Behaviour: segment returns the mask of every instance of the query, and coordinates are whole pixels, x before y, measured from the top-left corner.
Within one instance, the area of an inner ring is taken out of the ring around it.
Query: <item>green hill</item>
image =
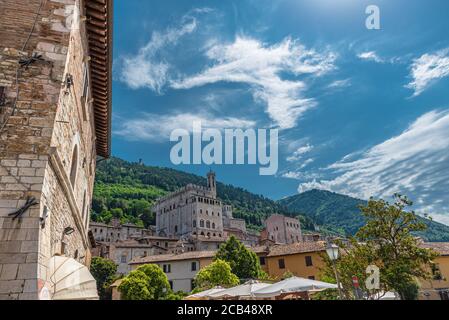
[[[120,218],[122,222],[129,222],[147,226],[155,223],[155,217],[151,211],[151,207],[155,200],[160,196],[184,186],[190,183],[199,185],[206,186],[206,178],[169,168],[147,166],[137,163],[132,163],[116,158],[98,163],[94,193],[92,220],[108,223],[113,216]],[[274,201],[260,195],[256,195],[244,189],[217,182],[217,196],[227,204],[233,205],[235,218],[244,218],[249,228],[260,229],[265,218],[273,213],[279,213],[291,216],[297,216],[298,214],[283,207]],[[310,218],[299,216],[305,229],[311,229],[315,225]]]
[[[299,212],[315,221],[320,225],[326,226],[337,230],[349,235],[355,234],[360,227],[364,224],[364,218],[357,206],[366,204],[366,201],[335,193],[322,190],[312,190],[303,193],[288,197],[279,201],[279,204],[286,207],[290,212]],[[423,218],[421,218],[429,228],[425,231],[417,234],[429,241],[449,241],[449,226]]]
[[[173,169],[143,165],[138,163],[132,163],[116,158],[99,163],[97,168],[96,181],[92,206],[92,220],[108,223],[112,217],[119,217],[123,223],[129,222],[144,226],[152,225],[156,222],[151,208],[156,199],[190,183],[206,186],[206,178]],[[249,228],[260,231],[264,219],[272,213],[279,213],[300,218],[304,230],[314,230],[316,224],[322,233],[353,234],[365,223],[358,206],[367,202],[339,194],[321,190],[313,190],[292,196],[276,202],[263,196],[254,194],[244,189],[217,182],[217,194],[225,203],[233,206],[235,218],[244,218]],[[424,233],[417,234],[430,241],[449,241],[449,227],[445,225],[422,218],[429,227]]]

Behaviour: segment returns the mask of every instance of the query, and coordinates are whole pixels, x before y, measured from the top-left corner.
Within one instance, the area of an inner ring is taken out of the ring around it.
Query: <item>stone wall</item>
[[[288,244],[303,241],[301,229],[299,220],[297,219],[278,214],[273,214],[264,222],[268,235],[269,239],[278,243]]]
[[[0,136],[0,299],[37,299],[41,288],[47,285],[47,267],[49,259],[56,254],[64,254],[87,264],[90,256],[87,237],[89,208],[94,180],[95,160],[95,140],[92,108],[88,97],[83,97],[84,69],[88,64],[84,24],[73,17],[77,0],[43,0],[35,27],[23,52],[21,51],[35,20],[36,14],[41,4],[41,0],[2,0],[0,8],[0,86],[6,87],[7,104],[1,111],[0,124],[9,119]],[[7,215],[23,206],[27,198],[33,196],[39,203],[24,213],[20,219],[13,220]],[[27,68],[18,68],[19,58],[29,57],[34,53],[41,55],[43,61],[36,61]],[[16,79],[18,70],[19,93],[14,114],[10,116],[17,94]],[[64,83],[68,73],[73,77],[73,85],[69,86]],[[75,231],[69,235],[62,235],[68,226]],[[75,147],[77,156],[73,157]],[[72,182],[73,171],[75,176]]]

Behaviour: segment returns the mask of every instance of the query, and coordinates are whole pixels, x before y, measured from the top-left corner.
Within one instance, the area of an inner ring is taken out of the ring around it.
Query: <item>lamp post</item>
[[[340,300],[343,300],[343,296],[341,288],[341,285],[338,272],[336,266],[335,262],[338,258],[339,256],[339,247],[335,244],[333,244],[329,242],[327,247],[326,248],[326,252],[330,259],[332,263],[337,283],[338,291]]]

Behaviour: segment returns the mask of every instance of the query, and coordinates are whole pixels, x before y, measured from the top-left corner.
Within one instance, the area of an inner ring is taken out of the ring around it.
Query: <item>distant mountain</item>
[[[364,225],[364,218],[358,207],[366,204],[366,201],[335,193],[322,190],[313,190],[288,197],[278,201],[280,205],[285,207],[291,212],[297,212],[308,217],[320,225],[326,226],[348,235],[354,235],[360,227]],[[424,218],[420,218],[428,227],[427,231],[416,233],[428,241],[449,241],[449,226]]]
[[[99,163],[97,169],[93,203],[93,209],[92,220],[97,221],[109,222],[113,216],[120,218],[124,222],[130,222],[148,226],[155,223],[155,219],[151,210],[151,206],[158,197],[173,191],[190,183],[205,186],[207,183],[206,178],[192,174],[168,168],[148,166],[142,164],[129,162],[116,158]],[[232,205],[234,217],[245,219],[249,227],[253,229],[261,229],[264,219],[273,213],[279,213],[291,216],[298,216],[296,212],[288,210],[278,203],[263,196],[254,194],[242,188],[220,183],[220,177],[217,176],[217,196],[226,203]],[[307,217],[299,216],[301,223],[305,229],[312,229],[315,223]]]

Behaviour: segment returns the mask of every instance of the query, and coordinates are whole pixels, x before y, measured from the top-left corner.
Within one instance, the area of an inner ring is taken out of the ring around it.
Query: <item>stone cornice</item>
[[[69,178],[65,171],[60,157],[56,148],[52,146],[49,151],[49,162],[52,168],[55,173],[62,190],[64,192],[77,228],[80,232],[83,242],[85,250],[89,248],[87,235],[87,231],[83,223],[81,213],[76,203],[76,201],[71,185]]]

